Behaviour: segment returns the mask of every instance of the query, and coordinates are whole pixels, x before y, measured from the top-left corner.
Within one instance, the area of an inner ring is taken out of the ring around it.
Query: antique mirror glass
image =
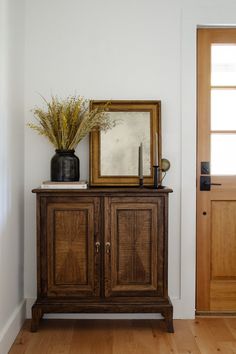
[[[114,128],[106,132],[101,132],[100,160],[101,176],[137,176],[139,168],[138,164],[139,160],[138,152],[141,142],[143,146],[143,171],[144,175],[150,176],[151,172],[150,165],[150,112],[109,112],[110,117],[117,122]]]

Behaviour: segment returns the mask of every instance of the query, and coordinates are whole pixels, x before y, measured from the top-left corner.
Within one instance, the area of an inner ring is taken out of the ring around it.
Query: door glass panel
[[[236,175],[236,134],[216,134],[212,133],[211,136],[211,175]]]
[[[211,85],[216,86],[221,86],[236,85],[236,45],[232,44],[213,44],[211,47]]]
[[[212,89],[211,92],[211,130],[236,130],[236,89]]]

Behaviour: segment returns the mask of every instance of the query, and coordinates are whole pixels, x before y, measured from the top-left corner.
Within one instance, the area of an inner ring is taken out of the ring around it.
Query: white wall
[[[77,93],[93,99],[160,99],[162,103],[163,156],[171,160],[171,169],[163,183],[173,188],[174,192],[170,197],[169,246],[169,292],[174,305],[175,317],[182,318],[194,317],[195,289],[195,202],[196,98],[196,29],[198,25],[209,24],[223,25],[236,22],[233,15],[236,10],[235,0],[167,0],[163,1],[157,0],[69,0],[26,0],[25,105],[25,121],[32,120],[31,108],[36,104],[42,104],[38,92],[49,99],[51,93],[61,96]],[[47,141],[26,128],[25,134],[25,297],[29,300],[36,297],[35,216],[35,197],[30,190],[49,178],[49,163],[54,150]],[[88,178],[88,138],[78,146],[77,153],[81,161],[81,178]]]
[[[0,7],[0,117],[1,124],[0,129],[0,354],[7,352],[13,340],[20,328],[25,311],[24,304],[23,259],[24,253],[24,163],[24,129],[23,64],[23,53],[24,49],[23,36],[23,20],[24,12],[23,1],[15,0],[0,0]]]
[[[171,220],[170,229],[170,295],[179,298],[179,255],[180,239],[180,120],[180,9],[178,2],[168,1],[163,2],[151,1],[122,0],[118,1],[108,0],[95,1],[59,0],[28,0],[26,7],[26,87],[25,93],[26,105],[26,122],[32,119],[31,108],[36,104],[42,104],[38,92],[48,98],[51,93],[63,95],[78,93],[92,99],[161,99],[163,120],[163,154],[172,162],[172,168],[165,183],[170,183],[175,192],[171,195],[170,212]],[[49,166],[53,148],[45,139],[26,128],[25,209],[25,228],[26,232],[25,253],[25,294],[28,299],[36,296],[35,246],[35,196],[31,194],[31,189],[38,186],[42,180],[49,179]],[[78,147],[77,153],[81,161],[81,178],[88,178],[88,141],[84,140]]]

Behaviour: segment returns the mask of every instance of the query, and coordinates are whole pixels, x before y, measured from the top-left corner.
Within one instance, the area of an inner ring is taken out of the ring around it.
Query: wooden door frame
[[[197,313],[207,312],[211,312],[210,293],[210,284],[212,265],[210,261],[211,253],[211,224],[208,220],[211,216],[211,204],[209,196],[206,192],[201,192],[199,186],[201,171],[201,161],[210,161],[209,137],[210,138],[209,132],[211,131],[210,124],[211,84],[211,54],[210,52],[212,43],[230,43],[235,43],[235,28],[200,28],[197,32],[197,202],[196,225],[196,305]],[[235,185],[235,176],[212,176],[212,182],[222,182],[225,190]],[[207,213],[208,217],[204,215],[203,210]],[[227,42],[225,40],[227,30]]]
[[[209,122],[208,118],[210,110],[209,99],[208,95],[210,91],[207,84],[210,82],[210,69],[209,52],[208,54],[209,46],[208,29],[198,29],[197,32],[197,165],[196,169],[197,187],[197,193],[196,222],[196,309],[200,308],[203,310],[208,310],[209,306],[209,298],[206,302],[207,295],[209,292],[210,266],[209,262],[205,262],[209,255],[210,247],[209,238],[204,237],[209,231],[209,225],[203,215],[199,203],[199,194],[205,192],[200,192],[199,187],[200,165],[202,161],[209,161],[210,159],[209,153],[207,147],[205,131],[209,132]],[[201,263],[199,252],[200,248],[204,250],[204,255],[201,255]],[[205,143],[200,145],[198,141],[200,137]],[[200,125],[200,118],[201,116],[205,123]],[[201,196],[203,199],[206,195],[202,194]],[[202,39],[203,45],[199,44]],[[201,282],[201,288],[199,287]]]

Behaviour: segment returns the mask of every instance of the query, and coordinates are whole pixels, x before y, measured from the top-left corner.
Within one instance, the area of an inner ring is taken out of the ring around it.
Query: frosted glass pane
[[[236,175],[236,134],[211,134],[211,175]]]
[[[216,85],[224,86],[231,85],[236,85],[236,45],[232,44],[214,44],[211,48],[211,83],[213,86]]]
[[[211,94],[211,130],[236,130],[236,90],[232,89],[227,89],[223,90],[219,89],[212,89]]]

